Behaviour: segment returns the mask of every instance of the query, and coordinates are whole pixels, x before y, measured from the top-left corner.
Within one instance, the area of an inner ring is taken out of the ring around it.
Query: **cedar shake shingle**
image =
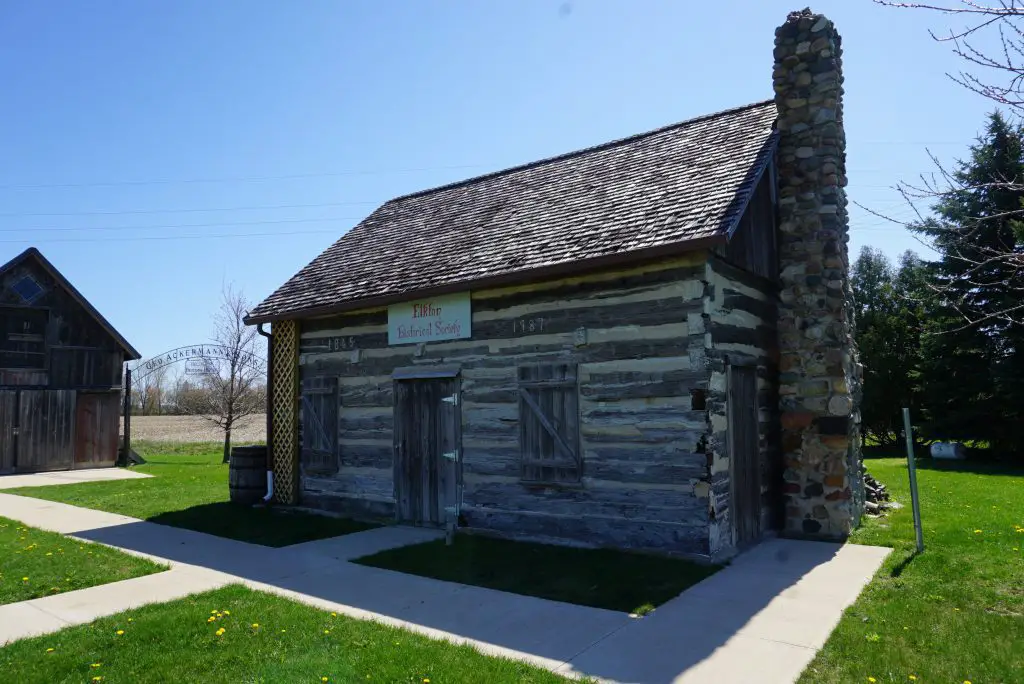
[[[360,302],[408,299],[422,293],[471,288],[475,282],[519,275],[526,281],[530,271],[662,247],[696,245],[705,238],[723,238],[739,217],[758,173],[773,154],[776,110],[772,100],[712,114],[606,144],[398,198],[385,203],[253,309],[248,318],[250,322],[299,317],[306,313],[352,308]]]

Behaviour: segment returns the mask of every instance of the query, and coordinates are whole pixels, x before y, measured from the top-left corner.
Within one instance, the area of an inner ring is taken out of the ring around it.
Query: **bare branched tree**
[[[997,0],[987,3],[970,0],[951,0],[939,4],[874,0],[878,4],[898,8],[924,10],[940,13],[964,22],[960,29],[951,29],[946,33],[928,32],[936,42],[949,44],[953,52],[968,63],[966,69],[954,74],[947,74],[953,81],[999,104],[1019,110],[1024,108],[1024,33],[1019,22],[1024,16],[1024,3],[1019,0]],[[997,54],[991,54],[978,46],[979,42],[998,36]]]
[[[229,460],[232,430],[240,420],[263,411],[265,407],[265,365],[258,353],[257,334],[256,329],[245,325],[243,320],[250,305],[242,293],[227,285],[223,290],[221,306],[214,318],[213,342],[223,347],[226,353],[224,359],[219,359],[213,364],[217,372],[204,375],[196,384],[184,383],[176,397],[179,410],[189,414],[202,416],[224,431],[223,459],[225,463]]]
[[[958,313],[964,327],[995,324],[1024,325],[1024,234],[1021,230],[1024,207],[1015,197],[1024,198],[1024,177],[995,174],[981,180],[949,169],[928,151],[937,171],[910,182],[901,182],[896,186],[916,218],[907,221],[858,205],[875,216],[915,231],[924,245],[936,249],[960,265],[956,279],[936,279],[930,286],[941,301]],[[895,2],[891,0],[873,0],[887,7],[936,12],[963,24],[944,33],[929,32],[935,41],[951,46],[952,52],[967,63],[962,71],[947,74],[952,81],[1012,112],[1019,119],[1024,116],[1024,0],[949,0],[943,3]],[[966,195],[986,196],[997,194],[1016,199],[1001,212],[962,216],[954,223],[927,216],[935,206],[963,200]],[[979,234],[1002,230],[1002,239],[978,241]],[[999,297],[987,297],[984,293],[999,290]],[[995,39],[995,49],[981,47]]]
[[[160,413],[168,391],[167,382],[167,367],[159,367],[152,371],[143,374],[137,379],[133,377],[132,388],[132,404],[138,411],[139,415],[152,415]]]

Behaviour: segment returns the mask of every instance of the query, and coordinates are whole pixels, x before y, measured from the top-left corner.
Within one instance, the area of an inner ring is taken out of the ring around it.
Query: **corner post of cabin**
[[[847,210],[841,37],[828,17],[805,10],[791,13],[776,32],[773,79],[779,136],[778,162],[780,303],[778,328],[780,355],[779,395],[784,465],[785,534],[842,540],[857,523],[863,505],[858,403],[861,372],[853,340],[848,248],[849,235]]]
[[[273,343],[271,347],[272,358],[269,364],[272,411],[271,422],[271,443],[274,485],[274,501],[284,504],[298,504],[298,483],[299,343],[298,321],[284,320],[274,322]]]

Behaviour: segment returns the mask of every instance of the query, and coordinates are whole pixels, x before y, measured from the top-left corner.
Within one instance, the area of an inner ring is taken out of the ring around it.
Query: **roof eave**
[[[253,325],[336,314],[360,309],[380,307],[420,297],[436,296],[469,290],[490,288],[518,284],[529,280],[548,279],[577,275],[605,268],[634,264],[654,259],[671,257],[724,245],[727,239],[724,233],[683,241],[632,251],[610,254],[582,260],[545,266],[486,277],[449,283],[439,286],[344,301],[327,305],[295,309],[275,314],[247,316],[243,321],[248,325]]]

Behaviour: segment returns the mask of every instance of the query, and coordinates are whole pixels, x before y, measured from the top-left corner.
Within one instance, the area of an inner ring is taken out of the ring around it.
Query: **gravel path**
[[[132,416],[131,425],[131,441],[188,442],[214,442],[223,440],[223,432],[206,419],[195,416]],[[232,442],[238,444],[265,440],[266,430],[266,418],[264,413],[243,418],[232,431]]]

